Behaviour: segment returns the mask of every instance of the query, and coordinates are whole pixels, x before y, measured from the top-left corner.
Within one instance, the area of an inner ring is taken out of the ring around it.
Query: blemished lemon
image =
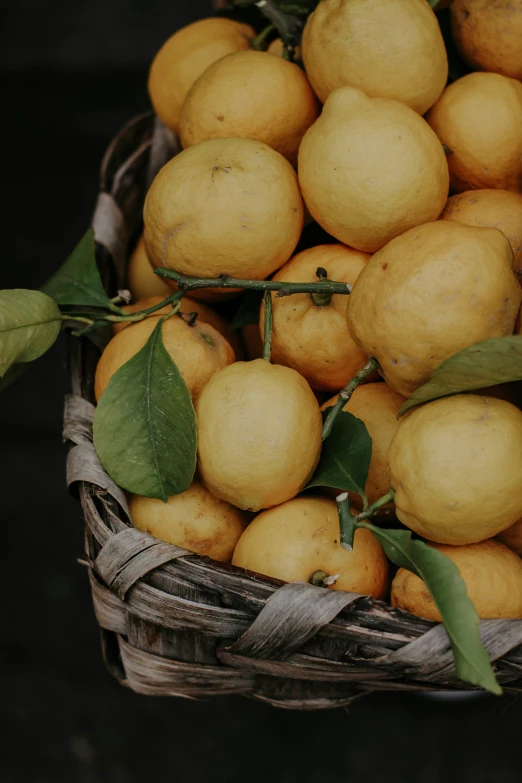
[[[449,85],[427,115],[427,120],[441,141],[450,151],[447,156],[453,192],[490,188],[522,192],[522,85],[519,81],[493,73],[474,72],[463,77]]]
[[[341,547],[339,540],[339,521],[335,502],[327,498],[308,496],[294,499],[261,513],[252,521],[239,540],[232,561],[234,565],[268,576],[288,582],[309,581],[315,572],[320,571],[336,578],[330,588],[369,595],[377,599],[383,598],[388,588],[388,562],[380,545],[370,531],[363,529],[356,529],[352,553]]]
[[[386,383],[378,382],[364,384],[357,387],[343,409],[363,421],[372,440],[372,455],[365,489],[370,505],[383,496],[390,490],[391,480],[388,462],[388,449],[399,426],[397,415],[406,398],[390,389]],[[359,495],[350,493],[350,501],[357,506],[362,506],[362,501]],[[322,405],[323,411],[336,404],[337,399],[336,395]]]
[[[161,540],[219,561],[230,562],[236,544],[246,525],[245,515],[232,505],[213,496],[199,481],[195,480],[185,492],[170,497],[166,503],[158,499],[132,495],[129,502],[129,507],[134,527],[146,532]]]
[[[416,409],[403,419],[388,451],[391,484],[395,491],[396,514],[400,521],[416,533],[432,541],[453,545],[476,543],[495,536],[515,523],[522,515],[522,412],[510,403],[490,397],[468,394],[461,394],[436,400]]]
[[[312,475],[320,457],[322,421],[319,405],[306,381],[294,370],[259,359],[249,362],[238,362],[217,373],[200,395],[196,405],[198,425],[198,464],[201,478],[213,494],[245,510],[255,511],[277,505],[296,496],[304,487]]]
[[[149,94],[155,111],[166,126],[178,133],[181,109],[186,96],[193,84],[212,63],[233,52],[249,49],[251,39],[255,37],[255,32],[250,26],[223,18],[210,18],[197,21],[179,30],[166,41],[153,60],[149,74],[148,85]]]
[[[296,369],[309,383],[312,388],[318,390],[334,391],[343,388],[369,359],[355,344],[349,334],[346,323],[346,296],[339,294],[332,296],[329,304],[316,305],[310,294],[297,294],[287,297],[278,297],[272,293],[273,322],[272,335],[272,358],[274,362]],[[313,247],[296,255],[274,276],[274,280],[282,282],[317,282],[317,268],[323,268],[331,280],[353,284],[369,259],[368,255],[342,245],[333,244]],[[264,328],[264,307],[262,304],[260,325],[261,335]]]
[[[444,43],[436,17],[428,3],[412,0],[322,0],[308,19],[303,32],[302,55],[308,76],[317,95],[324,102],[332,91],[343,86],[357,87],[370,96],[390,99],[404,103],[422,115],[438,100],[447,81],[448,63]]]
[[[127,285],[132,295],[135,300],[144,300],[152,297],[161,296],[163,299],[172,294],[172,289],[165,279],[154,273],[154,269],[151,263],[147,253],[143,237],[141,236],[133,252],[130,256],[127,277]]]
[[[304,134],[317,118],[319,109],[317,100],[302,69],[297,65],[279,57],[273,57],[269,53],[251,50],[232,54],[214,63],[196,82],[188,94],[182,109],[180,125],[180,138],[185,148],[212,138],[243,137],[257,140],[266,144],[280,153],[294,166],[297,161],[297,153]]]
[[[359,89],[346,86],[331,93],[324,106],[322,114],[305,135],[300,148],[298,168],[300,185],[306,205],[312,216],[326,231],[348,246],[370,253],[375,252],[392,239],[414,226],[437,219],[444,208],[448,194],[449,178],[447,161],[441,144],[424,119],[404,104],[394,101],[369,97]]]
[[[514,256],[514,270],[518,277],[522,276],[522,194],[504,190],[486,189],[466,191],[449,198],[440,219],[451,220],[469,225],[495,227],[502,231],[511,244]]]
[[[226,339],[213,327],[207,324],[188,325],[182,318],[175,315],[162,324],[162,335],[164,347],[177,366],[194,400],[213,374],[227,365],[235,361],[234,351]],[[95,381],[95,393],[96,401],[100,399],[112,375],[124,364],[143,348],[157,324],[157,318],[149,318],[129,326],[112,338],[104,350],[96,368]]]
[[[431,374],[446,359],[468,346],[486,339],[512,334],[522,295],[521,289],[513,270],[513,254],[509,242],[498,229],[474,227],[448,221],[437,221],[410,230],[392,241],[372,257],[357,279],[347,304],[347,318],[350,334],[362,350],[379,361],[384,378],[391,388],[406,397],[429,380]]]
[[[496,541],[489,540],[482,542],[463,546],[431,545],[455,563],[466,586],[468,595],[481,619],[522,618],[522,560],[507,547]],[[400,568],[392,582],[391,601],[392,605],[425,619],[442,622],[442,619],[430,593],[422,580],[412,572]]]
[[[522,0],[451,0],[451,16],[453,37],[462,56],[475,70],[487,71],[522,80]]]
[[[153,265],[147,252],[143,235],[142,234],[129,260],[127,284],[135,300],[140,300],[159,295],[165,298],[179,289],[174,282],[155,274]],[[189,291],[184,297],[204,302],[217,302],[236,297],[237,291],[219,288],[203,288]]]
[[[215,278],[222,274],[238,278],[263,279],[280,267],[290,258],[300,237],[304,220],[304,208],[295,172],[286,159],[266,145],[249,139],[210,139],[183,151],[164,166],[151,185],[144,205],[145,243],[154,266],[165,266],[187,275]]]
[[[195,300],[184,297],[181,301],[180,312],[187,316],[195,314],[197,324],[208,324],[218,331],[227,341],[231,345],[238,360],[243,359],[244,349],[236,331],[231,330],[226,319],[204,304]],[[136,313],[154,306],[164,300],[165,296],[152,296],[122,307],[126,313]],[[148,316],[148,318],[156,318],[164,315],[172,309],[172,305],[168,305]],[[121,322],[113,324],[113,333],[117,334],[133,322]]]

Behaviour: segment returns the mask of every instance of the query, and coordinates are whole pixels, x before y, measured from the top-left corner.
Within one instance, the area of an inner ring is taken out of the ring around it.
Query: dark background
[[[428,700],[422,697],[374,694],[344,710],[315,713],[282,712],[244,699],[224,698],[201,702],[141,697],[116,686],[103,667],[85,571],[75,560],[82,555],[82,523],[79,505],[67,495],[64,484],[65,451],[60,442],[62,401],[69,384],[63,365],[62,341],[1,396],[0,415],[1,469],[0,473],[2,665],[0,669],[0,782],[7,783],[130,783],[160,779],[191,783],[293,782],[420,783],[455,781],[518,783],[522,778],[519,745],[522,704],[512,699],[480,698],[452,703]],[[0,39],[0,80],[3,140],[0,287],[38,287],[66,257],[89,224],[96,194],[98,166],[107,143],[128,118],[148,108],[146,70],[156,50],[176,28],[210,12],[210,1],[141,0],[3,0]]]

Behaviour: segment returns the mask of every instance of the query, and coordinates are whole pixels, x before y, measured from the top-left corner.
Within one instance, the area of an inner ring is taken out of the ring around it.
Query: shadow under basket
[[[457,679],[450,644],[444,627],[415,617],[368,598],[300,583],[285,584],[201,557],[155,539],[130,525],[125,495],[105,473],[92,446],[93,384],[96,362],[109,334],[94,333],[91,338],[69,338],[69,363],[73,389],[65,404],[64,437],[69,444],[67,469],[68,485],[81,501],[85,523],[85,545],[95,613],[101,629],[103,655],[109,672],[126,686],[141,694],[190,697],[240,694],[288,709],[317,709],[343,706],[372,690],[419,691],[460,691],[471,688]],[[100,193],[93,220],[99,265],[111,293],[124,284],[128,250],[140,232],[143,201],[149,185],[162,164],[179,151],[179,141],[150,113],[132,120],[112,142],[102,164]],[[481,622],[481,635],[505,692],[522,693],[522,621],[494,620]]]

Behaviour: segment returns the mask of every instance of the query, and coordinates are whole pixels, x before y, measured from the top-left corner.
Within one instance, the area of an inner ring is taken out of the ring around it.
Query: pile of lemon
[[[157,537],[199,553],[286,581],[307,580],[318,570],[331,575],[330,587],[384,598],[390,592],[387,557],[370,531],[357,529],[352,553],[340,547],[336,504],[331,496],[300,495],[317,465],[321,450],[322,411],[372,356],[378,360],[382,372],[357,389],[345,408],[365,423],[374,445],[366,492],[370,503],[394,488],[397,518],[456,562],[480,617],[522,617],[522,416],[507,387],[453,396],[423,405],[397,421],[400,406],[446,358],[479,341],[520,332],[522,234],[522,1],[454,0],[451,6],[455,42],[475,70],[448,85],[448,60],[437,17],[426,0],[322,0],[306,22],[299,55],[305,68],[285,58],[285,46],[276,39],[265,52],[252,49],[253,28],[224,18],[205,19],[176,32],[159,51],[150,70],[149,91],[155,111],[166,126],[179,135],[184,150],[163,167],[149,189],[144,210],[144,234],[130,261],[129,286],[140,310],[172,293],[169,283],[152,272],[161,265],[191,276],[314,282],[318,266],[326,269],[329,279],[353,284],[353,292],[318,305],[308,293],[273,299],[272,364],[260,358],[262,325],[246,328],[241,338],[211,306],[238,293],[216,289],[191,292],[182,302],[182,314],[198,312],[198,320],[174,317],[163,323],[163,341],[192,394],[198,420],[198,478],[188,490],[167,502],[134,496],[129,504],[135,526]],[[120,329],[104,351],[96,373],[96,394],[99,399],[111,376],[146,343],[161,314]],[[427,618],[440,619],[432,599],[419,577],[400,568],[391,587],[391,603]],[[330,242],[295,253],[305,224],[313,220],[331,236]]]

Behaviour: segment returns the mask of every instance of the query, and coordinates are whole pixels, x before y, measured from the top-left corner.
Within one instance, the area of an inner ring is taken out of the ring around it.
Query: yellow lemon
[[[165,266],[187,275],[214,278],[222,274],[238,278],[263,279],[280,267],[290,258],[300,237],[303,226],[304,210],[295,172],[286,159],[266,145],[249,139],[211,139],[185,150],[166,164],[155,178],[147,195],[144,208],[145,240],[148,253],[155,266]]]
[[[451,197],[447,203],[441,218],[445,220],[451,220],[469,225],[495,227],[502,231],[510,243],[514,254],[514,270],[518,277],[522,276],[522,194],[504,190],[485,189],[467,191]]]
[[[328,304],[316,304],[313,295],[297,294],[287,297],[278,297],[272,293],[273,320],[272,341],[272,358],[275,363],[291,367],[299,372],[310,384],[313,389],[330,391],[339,390],[364,366],[368,359],[355,344],[348,333],[345,314],[347,297],[341,294],[332,296]],[[317,282],[317,268],[323,268],[331,280],[353,284],[369,259],[368,255],[341,245],[321,245],[304,251],[296,255],[274,276],[274,280],[282,282]],[[264,306],[261,310],[261,334],[264,327]]]
[[[519,81],[496,74],[474,72],[461,78],[449,85],[427,115],[427,120],[441,141],[451,151],[447,156],[453,192],[487,188],[522,191],[522,85]]]
[[[436,542],[455,545],[475,543],[493,537],[513,524],[522,516],[522,412],[512,404],[495,398],[468,394],[462,394],[433,401],[411,412],[401,423],[388,452],[391,482],[394,489],[397,517],[408,527],[421,536]]]
[[[460,52],[474,69],[496,73],[522,80],[522,0],[456,0],[452,0],[451,6],[452,34]]]
[[[174,315],[162,324],[163,345],[177,366],[193,398],[197,397],[206,383],[216,371],[235,361],[234,351],[227,341],[218,331],[208,324],[198,324],[191,326],[178,316]],[[113,374],[124,364],[143,348],[157,324],[157,318],[149,318],[129,326],[112,338],[104,350],[96,368],[95,381],[95,396],[98,401]]]
[[[186,96],[193,84],[211,64],[232,52],[249,49],[251,39],[255,37],[255,32],[250,26],[223,18],[211,18],[199,20],[179,30],[167,40],[154,58],[149,74],[148,87],[150,98],[156,112],[165,125],[173,131],[178,132],[181,109]]]
[[[196,324],[208,324],[218,331],[232,347],[237,359],[242,359],[244,352],[242,344],[236,332],[231,330],[227,321],[221,316],[209,307],[200,302],[184,297],[181,301],[180,312],[187,316],[197,315]],[[149,308],[163,301],[164,296],[151,296],[121,308],[127,313],[135,313]],[[156,318],[166,314],[172,309],[169,304],[163,308],[151,314],[147,318]],[[117,334],[133,322],[121,322],[113,325],[113,333]]]
[[[346,550],[339,544],[339,523],[336,504],[332,499],[308,496],[294,499],[260,514],[252,521],[239,540],[232,561],[234,565],[268,576],[288,582],[309,581],[316,571],[322,571],[334,578],[332,589],[348,591],[372,596],[377,599],[383,598],[388,588],[388,563],[382,548],[370,531],[363,529],[356,529],[352,553]]]
[[[295,496],[303,489],[318,463],[321,447],[322,420],[319,406],[307,382],[294,370],[259,359],[248,363],[238,362],[216,374],[200,396],[196,406],[198,425],[198,462],[201,478],[213,494],[243,509],[255,511],[277,505]]]
[[[312,216],[326,231],[345,244],[362,251],[372,253],[409,228],[438,218],[446,203],[449,182],[448,167],[442,146],[424,119],[404,104],[384,99],[370,98],[359,89],[345,87],[332,92],[325,104],[322,115],[306,133],[299,151],[299,181],[306,205]]]
[[[182,109],[180,125],[180,137],[184,148],[212,138],[243,137],[257,140],[266,144],[280,153],[294,165],[297,161],[297,152],[304,134],[318,116],[318,103],[303,71],[299,66],[280,57],[274,57],[265,52],[251,50],[230,55],[213,64],[197,81],[188,94]]]
[[[522,618],[522,561],[510,549],[495,541],[489,540],[484,542],[461,546],[447,546],[436,544],[430,544],[455,563],[466,586],[468,595],[481,619]],[[392,605],[426,619],[440,622],[442,619],[426,586],[419,577],[404,569],[399,569],[392,583],[391,600]]]
[[[357,87],[372,97],[386,98],[402,102],[421,114],[425,113],[439,97],[447,81],[448,65],[445,47],[437,20],[428,3],[415,0],[322,0],[308,19],[303,33],[302,55],[308,77],[319,98],[324,102],[332,91],[343,86]]]
[[[391,242],[373,256],[359,276],[348,299],[347,310],[348,328],[354,340],[365,353],[378,359],[385,379],[392,389],[406,396],[428,381],[432,373],[444,360],[468,346],[486,339],[512,334],[522,294],[512,269],[513,255],[509,242],[498,229],[474,227],[448,221],[438,221],[412,229]]]
[[[235,507],[213,496],[197,479],[185,492],[170,497],[166,503],[157,499],[134,495],[130,497],[129,506],[134,527],[146,532],[159,539],[219,561],[230,562],[236,544],[246,525],[245,515]]]

